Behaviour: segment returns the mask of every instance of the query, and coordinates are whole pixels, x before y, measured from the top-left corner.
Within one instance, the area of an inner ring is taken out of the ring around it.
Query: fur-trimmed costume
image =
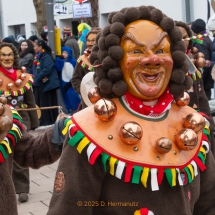
[[[166,214],[183,215],[192,215],[215,214],[214,196],[215,186],[214,159],[210,151],[209,134],[209,122],[193,109],[186,106],[181,106],[180,100],[184,94],[192,85],[192,79],[186,75],[189,70],[185,54],[185,46],[179,29],[174,24],[173,20],[169,18],[159,10],[151,6],[142,6],[138,7],[125,8],[118,12],[111,13],[108,18],[109,23],[96,38],[96,43],[90,56],[90,63],[95,66],[94,80],[97,86],[97,94],[104,99],[97,100],[95,104],[75,114],[70,118],[66,120],[64,134],[68,131],[68,136],[65,142],[55,181],[55,186],[49,208],[48,215],[74,215],[81,214],[94,215],[149,214],[162,215]],[[189,130],[185,122],[189,114],[202,118],[202,130],[194,133],[193,127]],[[171,146],[163,144],[159,145],[159,141],[163,136],[171,142]],[[158,87],[160,95],[156,94],[154,98],[153,90],[157,90]],[[150,105],[150,101],[156,101],[156,103]],[[182,140],[181,134],[185,134]]]

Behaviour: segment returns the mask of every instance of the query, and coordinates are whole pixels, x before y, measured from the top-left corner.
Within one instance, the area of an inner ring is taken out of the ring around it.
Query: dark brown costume
[[[159,26],[163,31],[168,33],[171,44],[173,66],[169,86],[170,92],[176,100],[181,97],[185,90],[189,90],[192,85],[190,77],[185,76],[189,69],[185,59],[185,47],[179,29],[175,27],[172,20],[153,7],[140,6],[140,7],[123,9],[119,12],[110,13],[108,21],[110,25],[106,26],[102,32],[97,38],[97,42],[90,57],[90,63],[94,65],[103,64],[95,70],[94,80],[104,98],[120,97],[119,101],[113,98],[118,111],[114,119],[108,122],[101,122],[95,117],[94,113],[102,118],[105,114],[105,104],[101,100],[95,105],[95,109],[91,106],[73,115],[71,125],[67,124],[69,128],[69,138],[65,141],[62,155],[57,172],[57,181],[59,175],[64,176],[63,180],[56,184],[50,204],[48,215],[86,214],[91,215],[111,215],[132,214],[141,208],[147,208],[156,215],[192,215],[215,214],[215,208],[214,204],[215,178],[214,170],[215,166],[214,158],[209,150],[202,149],[203,145],[201,138],[202,132],[198,133],[198,147],[193,150],[185,151],[177,146],[175,136],[183,128],[183,120],[187,115],[196,111],[189,107],[180,107],[172,102],[170,110],[158,118],[152,116],[150,119],[145,115],[131,110],[128,104],[122,102],[128,90],[128,83],[122,79],[123,75],[125,80],[130,74],[121,71],[119,62],[125,55],[120,44],[121,38],[129,28],[125,30],[129,23],[141,20],[151,21]],[[134,121],[143,127],[143,138],[135,145],[124,144],[119,135],[120,126],[129,121]],[[170,138],[173,145],[172,149],[167,153],[161,154],[156,149],[156,140],[162,136]],[[148,65],[156,71],[155,67],[161,66],[153,61],[154,54],[149,53],[154,49],[150,47],[146,47],[146,54],[145,65],[142,70],[146,72]],[[194,161],[199,161],[197,157],[207,155],[206,170],[201,172],[203,166],[196,165]],[[160,178],[164,170],[166,177],[162,177],[162,182],[154,189]],[[194,167],[199,173],[194,176]],[[131,48],[131,52],[133,55],[135,48]],[[132,41],[136,39],[130,35]],[[141,33],[146,29],[140,29]],[[129,59],[127,63],[129,68]]]

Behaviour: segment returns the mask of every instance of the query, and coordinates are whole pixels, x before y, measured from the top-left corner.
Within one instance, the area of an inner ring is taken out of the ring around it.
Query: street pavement
[[[52,195],[54,183],[55,175],[58,165],[58,161],[54,163],[55,164],[45,166],[37,170],[30,169],[30,189],[29,198],[28,202],[24,203],[19,203],[17,199],[18,209],[18,214],[21,215],[46,215],[46,214],[48,210],[50,200]],[[18,194],[17,197],[18,199]]]

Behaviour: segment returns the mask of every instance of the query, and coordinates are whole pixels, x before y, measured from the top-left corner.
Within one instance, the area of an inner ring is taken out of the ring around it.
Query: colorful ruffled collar
[[[2,163],[7,159],[9,154],[12,154],[11,145],[15,146],[19,140],[22,136],[22,131],[24,128],[22,124],[23,122],[21,117],[18,113],[14,108],[10,106],[11,110],[12,110],[13,120],[13,125],[11,129],[7,134],[5,138],[1,141],[0,146],[0,163]]]
[[[80,56],[77,61],[81,66],[83,68],[89,71],[93,71],[95,69],[90,65],[86,64],[82,59]]]
[[[62,133],[65,135],[68,131],[69,139],[68,144],[72,147],[76,147],[78,152],[82,154],[83,149],[87,148],[87,154],[89,162],[93,166],[99,158],[103,164],[104,171],[107,171],[107,165],[109,165],[109,173],[114,176],[128,183],[138,184],[142,183],[145,188],[147,188],[150,179],[152,192],[153,191],[159,190],[159,187],[166,176],[167,181],[171,187],[178,186],[178,185],[182,186],[192,182],[197,175],[198,175],[199,171],[204,171],[206,168],[205,163],[206,155],[209,151],[209,137],[210,139],[209,123],[205,117],[206,123],[202,136],[201,143],[199,149],[196,154],[189,163],[184,166],[180,167],[172,167],[170,168],[154,166],[156,167],[150,167],[146,165],[136,165],[129,161],[126,161],[120,158],[117,158],[111,155],[98,145],[94,143],[90,140],[90,137],[86,136],[79,126],[73,122],[72,117],[65,120],[65,127]]]

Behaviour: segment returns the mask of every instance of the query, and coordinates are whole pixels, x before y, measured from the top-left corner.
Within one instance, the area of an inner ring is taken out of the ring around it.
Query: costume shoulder
[[[198,140],[196,146],[191,150],[183,150],[176,143],[176,137],[184,128],[183,126],[185,118],[190,114],[197,113],[195,110],[187,106],[181,107],[173,103],[171,109],[158,117],[152,117],[141,115],[133,111],[124,103],[122,99],[113,99],[117,107],[117,113],[114,119],[108,122],[103,122],[97,119],[94,114],[94,107],[91,106],[73,115],[72,120],[67,125],[71,139],[68,143],[72,146],[77,146],[77,150],[81,153],[84,147],[88,147],[87,151],[90,164],[93,164],[98,156],[102,154],[102,162],[106,163],[109,159],[110,170],[110,174],[114,175],[120,179],[125,170],[125,181],[129,182],[131,178],[137,176],[136,180],[139,182],[140,175],[142,174],[142,183],[146,185],[148,175],[151,174],[151,178],[157,182],[163,178],[163,174],[165,173],[171,186],[176,186],[176,175],[177,171],[186,175],[191,183],[197,173],[197,165],[202,170],[204,170],[205,154],[209,151],[208,137],[202,132],[197,132],[197,138]],[[120,128],[128,122],[134,122],[140,125],[143,133],[142,138],[137,144],[125,144],[120,137]],[[172,144],[171,149],[166,153],[161,153],[157,149],[157,141],[161,138],[168,138]],[[155,186],[152,186],[153,191],[159,189],[157,184],[155,182]],[[207,134],[209,129],[207,124],[205,133]],[[178,184],[183,184],[181,177]],[[157,177],[158,171],[160,175],[158,179]],[[185,143],[187,140],[185,136]],[[193,143],[191,141],[188,145]]]
[[[33,78],[30,74],[26,73],[21,70],[16,70],[16,77],[14,78],[13,79],[7,76],[3,73],[3,69],[4,68],[0,67],[0,95],[10,96],[8,95],[16,96],[21,95],[25,92],[30,89],[33,83]]]

